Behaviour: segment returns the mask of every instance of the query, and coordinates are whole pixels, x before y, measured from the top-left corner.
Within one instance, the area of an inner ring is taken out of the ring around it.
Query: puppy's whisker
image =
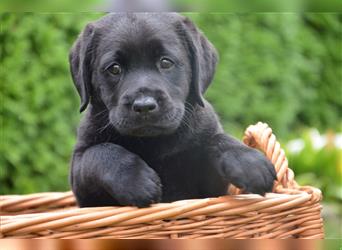
[[[98,129],[97,130],[96,132],[102,133],[102,132],[112,125],[110,121],[108,121],[104,126]]]
[[[191,121],[187,115],[185,115],[182,117],[177,118],[178,122],[180,122],[186,127],[184,128],[188,128],[191,133],[193,134],[193,127],[191,125]],[[185,113],[189,112],[189,111],[185,109]],[[185,132],[185,131],[181,129],[181,132]]]
[[[101,118],[103,115],[103,118],[105,114],[106,116],[108,111],[109,110],[105,109],[97,113],[92,117],[94,118],[98,119],[96,118]]]
[[[194,112],[194,111],[186,107],[185,106],[185,111],[187,115],[186,118],[188,119],[193,118]]]
[[[185,107],[185,111],[186,115],[184,117],[189,120],[193,118],[194,114],[194,110],[189,108],[190,107]]]
[[[187,102],[185,102],[185,108],[187,108],[193,111],[195,110],[195,108],[191,103]]]

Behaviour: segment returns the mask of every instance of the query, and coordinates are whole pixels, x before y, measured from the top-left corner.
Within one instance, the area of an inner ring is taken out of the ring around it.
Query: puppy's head
[[[108,112],[109,120],[120,134],[135,136],[153,136],[172,133],[180,126],[186,114],[186,106],[194,107],[195,105],[204,106],[202,95],[209,85],[213,77],[217,60],[217,55],[215,49],[193,24],[190,20],[177,14],[163,13],[159,14],[138,13],[134,14],[110,14],[93,23],[88,24],[75,43],[71,50],[69,59],[73,80],[81,98],[81,112],[86,109],[88,104],[103,106]]]

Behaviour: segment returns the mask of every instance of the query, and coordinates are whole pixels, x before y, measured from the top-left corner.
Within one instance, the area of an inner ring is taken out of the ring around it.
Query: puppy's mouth
[[[154,136],[170,134],[174,132],[179,126],[181,122],[183,116],[184,110],[180,109],[176,109],[172,112],[169,112],[161,116],[150,116],[128,117],[124,117],[117,119],[112,123],[119,133],[125,135],[140,137]]]
[[[161,126],[147,125],[145,126],[143,126],[135,128],[131,128],[127,134],[128,134],[132,136],[157,136],[162,134],[166,134],[164,133],[170,129]]]

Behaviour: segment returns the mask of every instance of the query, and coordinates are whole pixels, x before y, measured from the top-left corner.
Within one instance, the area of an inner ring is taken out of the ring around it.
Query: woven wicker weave
[[[232,195],[215,198],[184,200],[171,203],[159,203],[147,208],[123,207],[77,208],[75,204],[75,200],[71,192],[59,193],[42,193],[27,195],[9,195],[1,196],[1,238],[8,238],[121,238],[131,239],[136,238],[149,238],[172,239],[183,238],[187,239],[232,238],[324,238],[320,201],[322,197],[320,190],[312,187],[301,187],[295,182],[293,171],[288,168],[288,162],[284,153],[268,125],[260,122],[258,124],[248,127],[243,140],[248,145],[262,150],[274,165],[277,172],[277,181],[274,186],[273,192],[268,194],[264,197],[252,194],[242,194],[241,190],[232,186],[228,189]]]

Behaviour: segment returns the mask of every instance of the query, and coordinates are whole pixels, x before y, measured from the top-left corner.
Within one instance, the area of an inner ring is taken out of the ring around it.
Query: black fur
[[[70,65],[74,82],[81,98],[81,111],[87,109],[78,131],[78,140],[74,150],[70,178],[72,189],[80,206],[134,205],[143,207],[159,201],[168,202],[183,199],[213,197],[226,194],[228,184],[232,183],[248,192],[262,194],[271,190],[276,175],[273,167],[263,154],[245,145],[225,134],[211,105],[203,98],[203,94],[211,82],[213,77],[217,60],[217,54],[215,49],[190,20],[177,14],[164,13],[158,14],[135,14],[110,14],[93,23],[88,24],[75,43],[70,53]],[[142,112],[134,106],[148,103],[152,104],[151,110]],[[168,59],[173,63],[171,67],[164,68],[161,61]],[[111,72],[114,63],[121,69],[119,74]]]

